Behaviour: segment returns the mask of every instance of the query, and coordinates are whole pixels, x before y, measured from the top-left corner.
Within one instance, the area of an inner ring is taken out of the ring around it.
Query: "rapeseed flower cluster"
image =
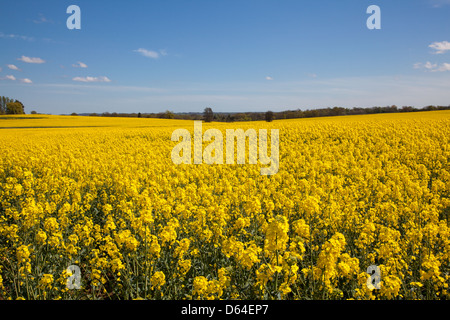
[[[25,119],[0,120],[0,203],[0,299],[373,299],[448,299],[450,276],[450,111],[432,112],[256,122],[204,124],[203,129],[280,129],[280,165],[278,173],[271,176],[260,176],[262,164],[206,165],[176,165],[171,162],[171,151],[175,144],[170,138],[174,129],[185,128],[193,132],[193,122],[174,120],[47,116]],[[368,288],[368,266],[377,265],[381,271],[379,290]],[[67,289],[67,279],[80,276],[81,288]],[[71,274],[65,270],[72,265],[79,266],[80,274]]]

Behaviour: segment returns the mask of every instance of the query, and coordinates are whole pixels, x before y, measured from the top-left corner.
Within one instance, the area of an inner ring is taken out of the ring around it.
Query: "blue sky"
[[[58,114],[93,112],[161,112],[167,110],[178,112],[202,112],[205,107],[221,112],[309,109],[338,106],[347,107],[366,107],[391,105],[410,106],[450,105],[450,0],[317,0],[313,1],[287,0],[227,0],[71,1],[55,0],[31,1],[17,0],[0,2],[0,94],[23,101],[27,111]],[[68,5],[79,5],[81,12],[81,30],[69,30],[66,25]],[[381,7],[381,30],[369,30],[365,24],[369,16],[366,11],[371,4]]]

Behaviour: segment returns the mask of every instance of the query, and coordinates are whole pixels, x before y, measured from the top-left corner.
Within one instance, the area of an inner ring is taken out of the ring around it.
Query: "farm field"
[[[261,164],[172,164],[171,151],[177,143],[171,140],[172,131],[181,128],[194,129],[193,121],[176,120],[33,115],[0,117],[0,299],[322,299],[449,299],[450,263],[450,111],[423,112],[283,120],[269,122],[203,123],[203,129],[216,128],[225,133],[226,129],[279,129],[279,171],[271,176],[260,175]],[[379,279],[369,276],[367,270],[371,265],[380,269]],[[69,278],[79,280],[80,288],[66,285]],[[79,268],[71,274],[67,269],[70,265]]]

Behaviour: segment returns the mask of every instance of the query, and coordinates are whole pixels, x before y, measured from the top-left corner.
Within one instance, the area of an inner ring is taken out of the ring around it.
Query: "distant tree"
[[[417,110],[413,107],[409,106],[403,106],[400,110],[400,112],[413,112]]]
[[[38,114],[34,109],[32,112],[31,110],[31,114],[35,115]]]
[[[261,118],[261,113],[253,112],[251,114],[250,112],[250,117],[252,121],[256,121],[263,120],[262,116]]]
[[[14,101],[16,102],[11,102],[7,103],[6,108],[6,114],[25,114],[24,107],[22,103],[20,101],[16,100]]]
[[[221,114],[214,114],[214,120],[216,121],[223,122],[225,119],[225,115]]]
[[[6,114],[7,112],[7,105],[8,103],[13,102],[13,99],[3,96],[1,96],[0,99],[0,114]]]
[[[167,119],[173,119],[174,117],[174,113],[168,110],[166,110],[166,112],[164,114],[164,118]]]
[[[73,116],[77,116],[79,115],[75,112],[74,112],[70,115]]]
[[[268,122],[272,122],[274,118],[274,113],[271,111],[267,111],[265,114],[265,120]]]
[[[331,111],[331,115],[337,116],[344,115],[346,111],[346,109],[339,107],[334,107]]]
[[[21,108],[21,114],[25,114],[25,107],[20,101],[16,100],[14,101],[19,104]]]
[[[140,118],[142,117],[141,113],[139,112],[137,117]]]
[[[204,111],[203,115],[203,119],[205,122],[209,122],[213,121],[214,115],[214,114],[211,108],[205,108]]]

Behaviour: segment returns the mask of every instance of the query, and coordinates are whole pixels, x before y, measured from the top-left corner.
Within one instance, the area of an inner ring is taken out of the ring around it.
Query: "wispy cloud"
[[[27,63],[40,64],[45,63],[45,60],[41,59],[42,58],[33,57],[21,56],[23,57],[16,59]]]
[[[73,81],[82,82],[111,82],[111,80],[105,76],[96,77],[92,77],[89,76],[85,77],[76,77],[72,79]]]
[[[8,64],[7,67],[12,70],[18,70],[16,71],[20,70],[18,67],[12,64]]]
[[[6,75],[5,77],[1,78],[0,79],[3,80],[9,80],[14,81],[17,79],[12,75]]]
[[[72,65],[73,67],[82,68],[86,68],[88,67],[85,63],[81,62],[77,62],[77,63]]]
[[[446,5],[450,5],[450,0],[430,0],[431,5],[435,8],[439,8]]]
[[[430,70],[431,70],[437,67],[437,64],[433,64],[429,61],[424,64],[425,63],[419,63],[421,62],[416,63],[413,65],[414,69],[419,69],[424,68]]]
[[[15,39],[27,41],[32,42],[37,41],[41,41],[47,43],[60,43],[58,44],[65,43],[60,41],[55,41],[49,38],[36,38],[28,36],[16,34],[6,34],[2,32],[0,32],[0,39]]]
[[[7,39],[19,39],[29,41],[33,41],[36,40],[32,37],[24,36],[25,35],[9,34],[5,34],[2,32],[0,32],[0,38]]]
[[[443,42],[435,42],[428,46],[431,48],[437,51],[433,52],[436,54],[442,54],[448,52],[446,51],[450,51],[450,42],[446,41],[441,41]]]
[[[52,21],[48,19],[41,13],[40,14],[38,19],[33,20],[33,22],[37,24],[46,23],[53,23]]]
[[[69,83],[61,84],[52,83],[54,84],[39,84],[39,86],[44,88],[63,89],[86,89],[93,90],[97,92],[99,91],[106,92],[118,93],[118,92],[122,93],[124,92],[128,93],[130,92],[147,94],[150,93],[162,93],[167,92],[167,89],[157,88],[153,87],[135,86],[113,85],[107,86],[91,84],[73,84]]]
[[[33,81],[28,78],[24,78],[24,79],[19,80],[23,83],[29,84],[33,83],[31,82]]]
[[[443,63],[436,71],[444,72],[445,71],[450,71],[450,63]]]
[[[413,65],[414,69],[425,69],[430,72],[441,72],[450,71],[450,64],[448,63],[444,63],[439,66],[438,64],[434,63],[434,64],[428,61],[429,62],[423,63],[416,63]]]
[[[265,79],[269,81],[272,81],[273,79],[274,78],[270,76],[266,76]]]
[[[161,56],[167,56],[168,54],[166,50],[164,49],[162,49],[157,52],[158,51],[148,50],[143,48],[139,48],[139,49],[133,51],[139,53],[145,57],[156,59],[157,59]]]
[[[159,58],[159,53],[155,51],[148,50],[146,49],[141,48],[133,51],[136,52],[137,52],[143,55],[143,56],[155,59]]]

